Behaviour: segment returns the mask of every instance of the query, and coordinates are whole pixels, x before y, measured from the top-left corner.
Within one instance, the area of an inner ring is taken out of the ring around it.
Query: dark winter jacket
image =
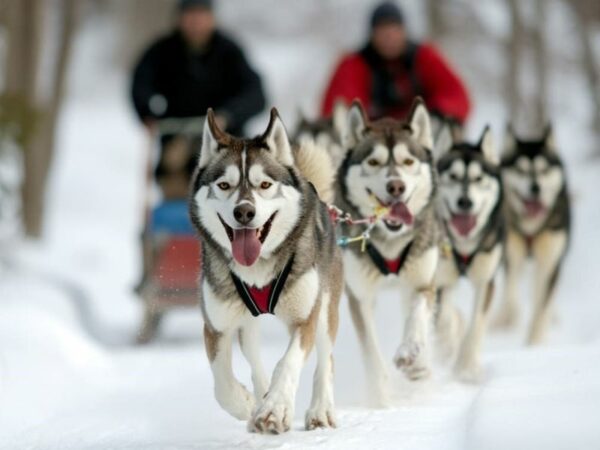
[[[241,134],[245,122],[264,108],[265,100],[260,78],[250,66],[240,48],[221,32],[216,31],[207,47],[202,51],[194,52],[189,49],[180,33],[177,31],[159,40],[146,51],[134,71],[132,90],[133,103],[141,120],[171,117],[185,117],[204,116],[209,106],[225,117],[228,123],[228,131],[235,134]],[[161,100],[157,101],[162,96],[167,103]]]
[[[466,120],[470,109],[470,102],[466,88],[458,76],[433,45],[410,43],[404,56],[395,61],[384,61],[369,44],[361,51],[345,56],[337,67],[327,89],[322,106],[322,115],[330,116],[335,102],[339,97],[349,103],[355,99],[360,99],[372,119],[387,116],[403,119],[409,111],[415,96],[421,95],[430,111],[462,123]]]

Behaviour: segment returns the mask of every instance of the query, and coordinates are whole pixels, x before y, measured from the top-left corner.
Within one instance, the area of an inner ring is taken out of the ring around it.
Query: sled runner
[[[143,238],[143,274],[137,290],[144,303],[144,312],[141,327],[136,339],[138,343],[147,343],[155,337],[162,318],[167,312],[176,308],[193,306],[197,304],[197,285],[200,269],[200,248],[193,228],[189,218],[187,200],[189,183],[195,162],[203,125],[203,117],[189,119],[167,119],[159,122],[152,138],[153,153],[159,153],[148,178],[148,192],[157,191],[157,200],[147,200]]]

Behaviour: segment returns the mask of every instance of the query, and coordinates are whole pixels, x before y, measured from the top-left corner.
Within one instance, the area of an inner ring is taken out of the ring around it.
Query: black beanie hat
[[[404,23],[404,15],[401,9],[395,2],[391,1],[387,1],[378,5],[373,11],[371,18],[371,27],[372,29],[381,24],[386,23],[393,23],[401,25],[405,24]]]
[[[202,7],[210,10],[213,9],[213,0],[179,0],[178,7],[180,11],[184,11],[187,9],[195,7]]]

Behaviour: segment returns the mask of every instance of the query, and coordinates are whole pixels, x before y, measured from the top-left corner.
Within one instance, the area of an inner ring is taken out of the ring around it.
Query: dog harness
[[[398,274],[402,268],[406,260],[406,258],[412,246],[413,241],[411,241],[403,250],[399,257],[393,260],[386,260],[377,249],[369,242],[366,245],[366,250],[372,261],[383,275]]]
[[[460,274],[464,276],[471,264],[477,251],[469,255],[465,255],[461,254],[454,249],[452,249],[453,256],[456,264],[458,268]]]
[[[248,309],[254,317],[264,314],[273,314],[278,301],[286,281],[291,271],[293,263],[294,256],[292,256],[280,274],[269,284],[261,288],[254,286],[249,286],[232,272],[230,273],[238,294]]]

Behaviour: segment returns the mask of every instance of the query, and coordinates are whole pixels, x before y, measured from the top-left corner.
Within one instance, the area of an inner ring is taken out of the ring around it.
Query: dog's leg
[[[469,382],[474,382],[478,380],[480,376],[480,356],[483,339],[486,327],[487,319],[494,292],[494,281],[491,280],[480,285],[476,286],[475,298],[470,326],[463,340],[455,368],[455,372],[461,380]]]
[[[494,321],[494,327],[499,328],[511,328],[517,323],[519,315],[518,292],[519,282],[527,255],[527,250],[525,242],[523,238],[514,232],[509,232],[507,238],[506,246],[505,275],[505,280],[503,296],[503,300],[498,313]]]
[[[452,299],[453,287],[445,287],[438,290],[437,302],[436,329],[436,338],[439,358],[443,361],[451,360],[455,355],[459,344],[463,336],[464,330],[464,325],[462,316],[453,303]]]
[[[204,333],[206,351],[208,356],[213,374],[215,386],[215,397],[220,406],[233,416],[241,420],[247,420],[251,415],[254,405],[254,399],[252,395],[240,382],[235,379],[232,368],[232,343],[233,331],[230,330],[222,332],[214,330],[209,324],[205,324]]]
[[[547,232],[537,238],[534,247],[534,254],[536,262],[535,285],[534,297],[535,301],[533,318],[529,329],[528,344],[533,345],[541,343],[545,336],[550,321],[552,298],[555,291],[560,269],[560,260],[564,252],[566,245],[566,234],[563,232]]]
[[[363,357],[365,362],[367,379],[369,390],[369,399],[371,404],[376,407],[385,407],[389,405],[389,399],[388,372],[378,344],[373,316],[375,299],[372,297],[360,301],[347,288],[347,293],[351,315],[357,332],[362,351]]]
[[[330,297],[326,295],[323,300],[316,333],[317,366],[314,374],[313,389],[311,404],[305,416],[305,424],[307,431],[317,428],[336,427],[334,404],[333,379],[333,346],[337,332],[337,322],[338,308],[329,308]],[[336,317],[330,317],[333,313]]]
[[[411,300],[409,313],[405,325],[404,338],[402,343],[395,354],[394,361],[397,367],[402,369],[409,379],[414,380],[425,378],[430,374],[430,358],[429,337],[433,306],[435,301],[435,293],[433,288],[417,291],[413,294]]]
[[[256,318],[251,318],[239,329],[239,340],[241,349],[244,356],[250,365],[252,372],[252,379],[254,390],[254,397],[258,403],[266,393],[268,388],[268,378],[265,373],[260,356],[260,343],[259,322]]]
[[[249,430],[264,433],[270,433],[277,434],[289,431],[294,415],[294,407],[296,391],[301,370],[306,358],[313,347],[320,305],[316,303],[308,319],[299,324],[290,324],[291,341],[283,357],[276,366],[269,389],[262,402],[257,408],[249,425]]]

